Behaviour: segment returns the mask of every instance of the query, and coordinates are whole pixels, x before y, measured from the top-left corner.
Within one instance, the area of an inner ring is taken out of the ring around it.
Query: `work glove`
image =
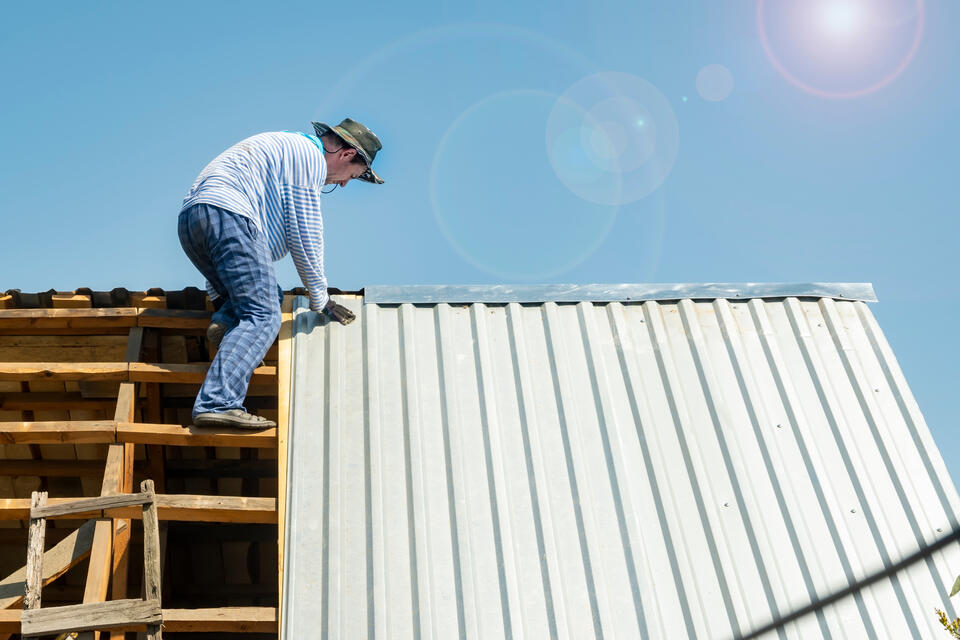
[[[338,322],[343,325],[347,325],[353,322],[356,316],[346,307],[338,304],[331,299],[324,308],[324,313],[329,318]]]

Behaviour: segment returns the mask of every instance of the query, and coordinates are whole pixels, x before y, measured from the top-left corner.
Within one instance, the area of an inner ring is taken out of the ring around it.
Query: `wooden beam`
[[[46,586],[65,573],[71,568],[89,556],[94,537],[94,521],[87,521],[79,528],[72,532],[55,546],[43,554],[42,565],[42,584]],[[24,598],[25,586],[26,567],[22,567],[0,582],[0,609],[12,608],[20,604]]]
[[[114,600],[126,599],[129,568],[129,547],[132,527],[131,519],[113,519],[111,595]],[[126,444],[123,445],[111,445],[110,450],[119,449],[121,453],[120,476],[117,480],[118,490],[124,494],[132,491],[133,479],[134,445]],[[133,421],[135,413],[135,403],[136,385],[132,383],[121,383],[114,418],[116,420]],[[143,328],[135,327],[130,330],[126,357],[128,361],[139,358],[143,335]],[[123,640],[123,631],[114,631],[110,633],[111,640]],[[104,485],[102,493],[108,488]]]
[[[159,520],[168,520],[196,522],[277,523],[276,498],[229,496],[215,496],[179,494],[158,494],[156,497]],[[30,499],[0,498],[0,520],[28,520],[31,512]],[[73,519],[87,519],[93,517],[118,517],[139,519],[141,515],[139,505],[127,506],[114,507],[92,512],[75,513],[61,517]],[[77,501],[70,498],[52,498],[47,501],[48,506],[56,506]]]
[[[71,293],[53,294],[51,302],[54,308],[86,308],[88,309],[92,307],[92,300],[90,295],[78,295]]]
[[[163,628],[169,632],[191,632],[278,633],[277,609],[273,607],[224,607],[222,608],[194,609],[163,609]]]
[[[25,569],[25,589],[23,602],[25,611],[39,609],[41,605],[41,593],[43,582],[43,562],[46,523],[44,518],[40,517],[30,519],[27,555]],[[31,499],[31,509],[41,509],[45,506],[47,499],[47,492],[33,492]]]
[[[0,362],[0,381],[21,381],[44,380],[69,381],[123,381],[129,378],[128,364],[124,363],[109,363],[97,362],[75,363],[47,362],[22,362],[16,363]]]
[[[276,428],[258,431],[212,427],[185,426],[164,424],[130,423],[117,423],[116,438],[119,442],[142,444],[157,444],[181,446],[210,446],[272,448],[276,446]]]
[[[163,609],[161,615],[164,630],[170,633],[202,632],[213,633],[278,633],[277,611],[276,607],[224,607],[200,609]],[[0,610],[0,633],[20,633],[22,610]],[[131,631],[142,630],[145,626],[139,628],[130,628]]]
[[[155,601],[159,606],[161,602],[161,557],[159,527],[156,502],[152,498],[149,502],[144,504],[142,508],[142,518],[144,533],[144,576],[145,596],[147,601]],[[159,624],[147,626],[146,634],[147,640],[162,640],[162,631]],[[147,479],[141,485],[141,492],[153,498],[154,494],[154,481]]]
[[[85,398],[80,392],[17,392],[6,393],[0,392],[0,410],[20,411],[29,410],[35,411],[42,410],[68,410],[72,409],[95,410],[112,410],[115,405],[115,400],[107,398]]]
[[[52,635],[77,631],[117,629],[131,630],[140,629],[152,624],[160,624],[162,614],[159,602],[148,600],[119,600],[115,601],[54,607],[24,611],[21,620],[21,632],[23,636]]]
[[[128,380],[136,382],[183,383],[202,384],[210,365],[202,364],[139,363],[130,363]],[[277,373],[276,367],[270,366],[263,366],[255,369],[250,382],[261,383],[275,381]]]
[[[60,328],[83,329],[116,328],[137,326],[137,308],[98,308],[94,309],[0,309],[0,329],[56,329]]]
[[[137,309],[137,324],[141,327],[176,329],[206,329],[210,322],[211,315],[210,311],[178,310],[147,308]]]
[[[7,444],[108,443],[116,442],[116,422],[110,421],[56,421],[52,422],[0,422],[0,444]]]

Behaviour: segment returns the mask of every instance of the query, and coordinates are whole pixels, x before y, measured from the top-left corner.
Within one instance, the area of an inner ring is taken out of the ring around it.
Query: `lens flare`
[[[864,96],[889,85],[907,68],[918,50],[924,31],[924,0],[820,0],[800,2],[793,0],[757,0],[757,24],[762,47],[775,69],[792,84],[805,91],[823,98],[848,99]]]
[[[569,190],[587,202],[608,205],[623,205],[642,199],[658,189],[672,170],[679,148],[679,128],[675,113],[665,96],[652,83],[631,74],[616,72],[602,72],[582,79],[567,89],[556,102],[547,122],[546,138],[548,157],[556,175]]]
[[[732,73],[725,66],[717,64],[712,64],[704,67],[699,71],[696,80],[696,87],[699,94],[704,100],[716,102],[724,100],[732,93],[734,86],[734,81]]]
[[[591,256],[607,237],[617,217],[618,207],[583,202],[560,182],[547,161],[543,143],[545,124],[559,96],[542,91],[516,90],[490,95],[466,109],[446,130],[436,152],[430,174],[430,195],[433,212],[441,232],[461,257],[474,266],[505,281],[543,281],[565,273]],[[617,147],[604,137],[603,130],[597,129],[591,142],[597,155],[617,152]],[[569,131],[565,143],[571,149],[582,149],[581,131]],[[570,161],[586,169],[594,162],[581,154]]]

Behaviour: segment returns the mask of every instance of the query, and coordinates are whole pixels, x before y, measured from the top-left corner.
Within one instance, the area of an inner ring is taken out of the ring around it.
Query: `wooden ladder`
[[[78,499],[47,506],[47,492],[32,492],[21,634],[26,637],[78,632],[127,629],[146,629],[146,639],[151,640],[162,640],[161,577],[159,529],[154,481],[147,479],[141,485],[141,492],[137,494],[120,494]],[[138,505],[142,506],[142,517],[144,533],[144,574],[145,596],[144,600],[130,599],[75,605],[41,608],[41,593],[43,582],[42,562],[47,519]]]

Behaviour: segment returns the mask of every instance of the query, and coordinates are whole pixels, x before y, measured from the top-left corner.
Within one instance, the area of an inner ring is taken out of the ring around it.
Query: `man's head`
[[[367,164],[354,147],[347,145],[343,139],[331,132],[321,136],[327,168],[325,184],[336,184],[343,188],[352,179],[357,179],[368,170]]]
[[[323,143],[327,168],[326,184],[337,184],[342,187],[353,178],[377,184],[384,182],[372,169],[371,165],[377,153],[382,147],[379,138],[366,127],[346,117],[339,125],[332,127],[323,123],[315,122],[313,124],[316,133]]]

